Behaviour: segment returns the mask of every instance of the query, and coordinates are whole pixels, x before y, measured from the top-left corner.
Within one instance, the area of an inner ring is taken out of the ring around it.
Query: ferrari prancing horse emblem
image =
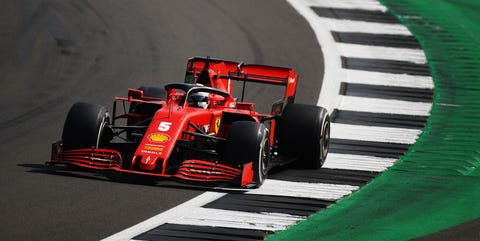
[[[215,121],[215,132],[217,135],[220,127],[221,122],[221,118],[219,117],[217,117]]]

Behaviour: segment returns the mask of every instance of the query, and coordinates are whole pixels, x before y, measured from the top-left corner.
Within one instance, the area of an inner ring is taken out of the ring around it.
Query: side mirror
[[[282,99],[277,101],[272,105],[272,107],[271,114],[274,115],[280,115],[282,113],[284,102],[283,104],[284,100]]]
[[[129,88],[128,91],[128,95],[129,99],[132,98],[138,99],[142,99],[144,96],[144,92],[141,90]]]

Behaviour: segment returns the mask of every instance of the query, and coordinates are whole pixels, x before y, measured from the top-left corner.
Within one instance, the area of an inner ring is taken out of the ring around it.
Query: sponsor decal
[[[156,155],[160,155],[163,153],[161,152],[146,150],[141,150],[141,153],[148,154]]]
[[[217,117],[215,121],[215,133],[217,134],[219,130],[221,122],[221,118],[219,117]]]
[[[145,143],[146,146],[151,146],[160,147],[164,148],[166,146],[163,145],[151,143]]]
[[[164,143],[170,140],[171,139],[169,135],[161,133],[153,133],[149,135],[148,138],[150,141],[160,143]]]
[[[150,146],[147,145],[143,147],[145,148],[143,149],[147,150],[160,151],[160,152],[164,150],[164,147]]]

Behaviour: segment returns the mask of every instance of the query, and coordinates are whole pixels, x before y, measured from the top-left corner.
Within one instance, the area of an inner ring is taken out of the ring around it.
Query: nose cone
[[[140,164],[139,166],[141,170],[148,171],[153,171],[156,165],[157,159],[156,157],[152,157],[151,155],[145,155],[147,156],[143,156],[140,162]]]

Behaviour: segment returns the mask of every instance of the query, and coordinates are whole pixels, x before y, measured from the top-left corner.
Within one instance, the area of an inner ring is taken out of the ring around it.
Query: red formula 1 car
[[[176,178],[189,181],[230,183],[244,187],[260,187],[271,168],[293,162],[305,168],[321,168],[328,153],[330,122],[328,113],[324,108],[311,105],[294,104],[294,99],[298,77],[293,69],[259,65],[248,65],[241,63],[196,57],[188,60],[185,82],[168,84],[164,88],[150,87],[142,87],[128,90],[128,98],[115,98],[111,115],[105,106],[81,102],[73,105],[68,114],[63,128],[62,140],[53,144],[51,164],[66,164],[99,170],[109,170],[157,177]],[[242,82],[245,90],[245,82],[255,82],[284,86],[286,90],[283,98],[273,103],[271,113],[263,114],[255,112],[253,103],[243,102],[243,92],[240,102],[232,96],[233,85],[235,81]]]

